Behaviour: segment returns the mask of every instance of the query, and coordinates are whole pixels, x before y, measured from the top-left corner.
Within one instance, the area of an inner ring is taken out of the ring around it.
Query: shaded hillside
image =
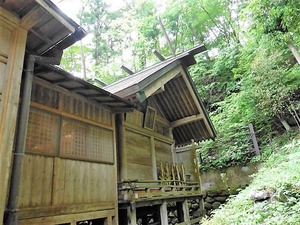
[[[259,172],[255,176],[253,181],[249,187],[242,191],[236,196],[232,198],[220,209],[215,211],[214,216],[209,220],[207,219],[201,224],[206,225],[223,225],[242,224],[246,225],[263,224],[269,225],[273,224],[280,225],[289,225],[300,224],[300,140],[296,139],[281,147],[272,146],[273,153],[263,165]],[[263,198],[261,200],[257,200],[259,198]]]

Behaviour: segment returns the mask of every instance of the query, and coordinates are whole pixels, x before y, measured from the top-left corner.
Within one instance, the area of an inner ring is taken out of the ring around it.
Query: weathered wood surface
[[[12,153],[13,143],[14,138],[17,114],[21,79],[26,40],[27,35],[27,31],[21,28],[19,19],[4,9],[0,5],[0,41],[1,45],[0,52],[0,181],[1,185],[0,206],[0,221],[2,221],[5,208],[8,187]]]
[[[48,217],[44,217],[28,219],[21,219],[19,222],[20,225],[38,225],[36,224],[43,225],[53,225],[66,223],[70,223],[78,221],[82,221],[87,219],[94,219],[101,218],[114,217],[116,214],[116,210],[111,209],[109,210],[104,210],[92,212],[63,215],[59,215]]]
[[[118,221],[116,213],[117,205],[117,178],[116,153],[114,114],[107,115],[107,110],[93,104],[88,101],[77,98],[76,94],[68,96],[73,102],[72,111],[65,110],[64,97],[66,93],[48,84],[36,87],[32,97],[31,117],[27,134],[26,153],[24,159],[24,169],[21,182],[19,208],[18,216],[22,224],[57,224],[68,223],[75,224],[77,216],[82,220],[93,219],[87,216],[92,215],[98,215],[105,219],[105,223],[110,225]],[[74,104],[78,100],[83,104]],[[107,212],[97,214],[99,210]],[[86,103],[89,107],[83,108]],[[93,210],[94,214],[88,214]],[[52,117],[57,118],[51,121]],[[68,126],[72,126],[68,131]],[[53,92],[57,91],[58,95]]]
[[[110,165],[72,160],[36,155],[27,155],[25,156],[24,169],[21,184],[21,188],[20,201],[19,205],[20,209],[25,208],[32,208],[46,206],[63,206],[87,203],[114,202],[116,194],[115,185],[115,175],[114,166]]]

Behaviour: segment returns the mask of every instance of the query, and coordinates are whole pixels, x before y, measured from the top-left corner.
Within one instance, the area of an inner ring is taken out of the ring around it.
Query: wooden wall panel
[[[172,150],[171,152],[172,147],[171,145],[157,140],[155,142],[155,147],[156,155],[157,165],[159,165],[159,162],[167,162],[172,163]]]
[[[131,180],[137,180],[135,179],[144,180],[153,180],[152,170],[152,166],[139,164],[129,163],[128,166],[128,179]]]
[[[49,157],[34,155],[25,155],[24,162],[24,168],[21,181],[20,193],[19,208],[38,206],[46,206],[51,205],[52,192],[53,172],[53,158]]]
[[[151,179],[152,177],[152,172],[151,151],[150,138],[141,134],[132,131],[126,130],[126,146],[128,166],[128,179]]]
[[[190,179],[193,181],[199,181],[199,176],[198,162],[196,157],[196,151],[194,147],[192,146],[188,146],[181,148],[177,148],[175,152],[177,153],[175,154],[176,162],[179,164],[183,163],[185,167],[185,169],[186,175],[190,175]]]
[[[133,110],[135,111],[126,114],[126,121],[130,123],[131,124],[141,127],[143,127],[144,114],[141,112],[137,110]]]
[[[53,205],[79,204],[88,203],[93,203],[105,201],[110,201],[112,202],[116,200],[116,180],[114,172],[114,165],[110,165],[95,163],[80,161],[56,158],[54,167],[55,167],[54,181],[53,198]]]
[[[9,178],[10,173],[12,152],[18,106],[21,78],[22,73],[24,56],[27,33],[24,29],[20,28],[20,21],[12,14],[0,7],[0,41],[1,45],[0,50],[0,182],[1,186],[0,203],[0,221],[2,221],[7,197]]]

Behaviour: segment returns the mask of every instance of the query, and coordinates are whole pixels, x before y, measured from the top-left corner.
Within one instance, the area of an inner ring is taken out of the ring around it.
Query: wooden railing
[[[187,181],[183,165],[177,165],[165,163],[166,164],[161,163],[159,169],[159,176],[160,180],[129,180],[123,181],[118,184],[119,196],[119,201],[137,201],[161,199],[171,198],[183,196],[200,196],[201,194],[200,184],[197,182]]]

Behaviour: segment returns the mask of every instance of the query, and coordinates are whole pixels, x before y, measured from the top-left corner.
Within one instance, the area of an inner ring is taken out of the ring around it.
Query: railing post
[[[248,125],[251,137],[255,151],[255,153],[258,157],[260,154],[260,152],[257,140],[255,133],[254,128],[252,123],[251,123]]]

